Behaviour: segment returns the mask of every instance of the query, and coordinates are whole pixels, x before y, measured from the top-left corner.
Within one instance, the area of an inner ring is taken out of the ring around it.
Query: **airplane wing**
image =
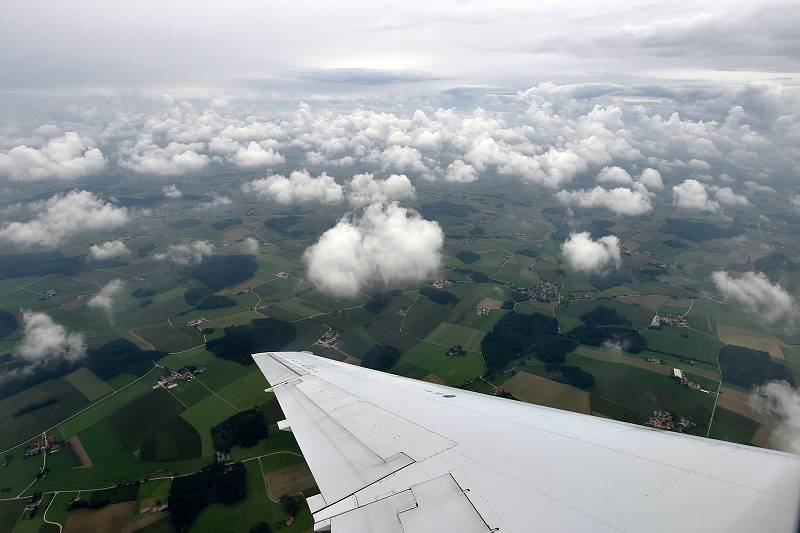
[[[800,456],[674,433],[503,399],[396,376],[321,358],[306,352],[273,352],[253,355],[277,397],[287,419],[278,425],[293,432],[321,491],[308,499],[317,530],[336,533],[563,532],[592,531],[639,532],[792,532],[797,530],[800,495]]]

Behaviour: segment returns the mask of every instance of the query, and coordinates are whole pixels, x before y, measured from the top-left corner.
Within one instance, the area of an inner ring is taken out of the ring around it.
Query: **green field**
[[[445,346],[450,346],[461,345],[466,351],[479,352],[480,350],[481,341],[485,335],[485,332],[480,330],[443,322],[438,325],[426,338],[425,341],[432,344],[437,344]]]
[[[480,354],[475,352],[468,352],[462,357],[447,357],[447,348],[429,343],[419,343],[404,353],[398,363],[408,362],[419,368],[424,369],[440,378],[448,385],[459,386],[483,374],[485,370],[483,360]]]

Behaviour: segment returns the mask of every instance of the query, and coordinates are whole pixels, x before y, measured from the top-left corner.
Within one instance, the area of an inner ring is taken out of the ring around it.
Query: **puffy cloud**
[[[338,224],[324,233],[316,244],[305,250],[304,259],[307,266],[307,278],[320,290],[337,296],[354,297],[378,281],[386,285],[412,281],[420,281],[434,274],[440,266],[444,234],[438,222],[425,220],[415,211],[400,207],[396,202],[387,205],[373,204],[366,208],[362,214],[341,219]]]
[[[755,388],[749,398],[749,404],[757,413],[772,416],[778,419],[779,423],[772,431],[769,437],[770,445],[777,449],[796,454],[800,454],[800,391],[784,381],[773,381]]]
[[[172,245],[167,248],[166,252],[157,254],[154,257],[159,260],[165,260],[176,266],[187,266],[201,263],[207,257],[213,255],[215,247],[212,243],[204,240],[199,240],[190,242]]]
[[[790,199],[790,203],[793,205],[797,207],[800,207],[800,194],[796,194],[798,195],[793,195]]]
[[[187,144],[176,142],[170,142],[165,148],[154,143],[151,134],[143,134],[134,145],[126,144],[121,150],[119,165],[139,173],[163,176],[175,176],[198,172],[202,170],[210,163],[209,156],[197,153],[204,148],[204,143],[195,143]]]
[[[252,237],[248,237],[242,241],[242,245],[243,251],[250,254],[254,254],[258,253],[259,248],[259,244],[258,240]]]
[[[344,199],[343,187],[337,183],[334,178],[323,172],[316,178],[311,176],[307,170],[293,171],[288,178],[282,175],[274,175],[244,183],[241,190],[246,193],[254,193],[261,197],[270,199],[282,204],[303,203],[317,201],[326,204],[340,204]]]
[[[716,190],[715,197],[718,203],[725,206],[736,206],[747,205],[749,202],[745,196],[734,193],[732,189],[727,187]]]
[[[231,205],[233,202],[230,198],[219,194],[215,192],[210,193],[210,199],[204,202],[197,203],[197,208],[206,209],[216,208],[227,205]]]
[[[425,177],[430,177],[430,172],[424,161],[421,153],[418,149],[407,146],[394,145],[388,147],[381,153],[380,158],[381,165],[384,170],[403,172],[413,172]]]
[[[286,160],[280,153],[276,152],[270,147],[265,147],[255,141],[251,141],[246,147],[242,147],[238,149],[231,159],[236,164],[241,167],[246,168],[268,167],[274,165],[283,164]]]
[[[687,179],[679,185],[673,186],[673,204],[677,207],[690,210],[716,212],[720,211],[720,205],[718,201],[710,199],[706,187],[701,183],[694,179]]]
[[[23,321],[23,336],[21,342],[17,345],[15,354],[29,365],[35,367],[63,361],[72,362],[82,359],[86,354],[86,346],[83,336],[79,333],[68,333],[64,326],[54,322],[50,316],[44,313],[25,310],[22,315]]]
[[[469,183],[479,180],[475,167],[466,163],[462,159],[457,159],[446,168],[445,179],[446,181],[462,183]]]
[[[118,293],[123,289],[123,282],[119,279],[113,279],[101,288],[98,294],[97,294],[88,300],[87,305],[92,308],[98,309],[104,312],[111,322],[113,319],[113,311],[114,299]]]
[[[184,195],[178,188],[175,184],[170,184],[162,187],[162,193],[166,198],[175,199],[180,198]]]
[[[599,186],[589,190],[582,189],[573,191],[560,191],[556,194],[556,198],[565,205],[573,205],[584,208],[603,208],[618,214],[634,216],[641,215],[649,212],[653,209],[647,189],[635,183],[633,188],[620,187],[609,190]]]
[[[589,232],[571,233],[568,239],[561,246],[562,253],[569,266],[574,270],[586,273],[598,273],[610,266],[619,268],[622,262],[618,237],[611,235],[602,237],[593,241]]]
[[[605,184],[628,185],[633,184],[633,179],[629,173],[623,168],[616,166],[610,166],[612,167],[605,166],[599,173],[597,177],[597,182]]]
[[[744,182],[745,187],[747,188],[748,192],[755,193],[773,194],[777,192],[772,186],[764,185],[754,181],[749,180]]]
[[[643,184],[648,190],[660,190],[664,188],[661,174],[658,170],[651,168],[645,168],[639,176],[639,182]]]
[[[734,278],[724,271],[715,271],[710,278],[725,299],[741,307],[770,323],[786,320],[791,321],[797,316],[798,310],[796,303],[792,297],[781,285],[772,283],[764,273],[746,272],[740,277]]]
[[[13,222],[0,229],[0,239],[22,246],[34,246],[55,247],[68,237],[85,231],[108,230],[122,226],[130,220],[130,215],[127,209],[104,201],[94,194],[88,191],[79,190],[70,192],[64,195],[57,194],[44,202],[33,204],[31,207],[35,214],[34,218],[25,222]]]
[[[386,203],[398,200],[414,198],[416,190],[407,176],[394,174],[383,180],[376,180],[372,173],[354,175],[345,187],[347,199],[349,203],[357,207],[361,207],[375,203]]]
[[[28,181],[55,179],[69,180],[97,173],[105,167],[106,160],[101,150],[93,146],[93,140],[81,137],[77,132],[66,132],[63,136],[49,139],[47,143],[40,148],[35,148],[24,145],[18,145],[6,151],[0,151],[0,176],[7,177],[13,180]]]
[[[126,246],[124,242],[120,240],[113,240],[90,246],[89,252],[93,259],[100,260],[105,260],[127,256],[131,254],[131,252]]]

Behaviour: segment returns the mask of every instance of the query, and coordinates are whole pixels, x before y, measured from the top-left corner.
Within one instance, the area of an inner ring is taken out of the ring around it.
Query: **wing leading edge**
[[[274,391],[287,419],[280,426],[293,432],[321,491],[309,500],[317,531],[331,530],[335,533],[386,532],[410,533],[454,531],[466,532],[591,531],[796,531],[800,498],[800,456],[655,430],[634,425],[487,396],[374,371],[314,356],[307,352],[269,352],[252,356]]]

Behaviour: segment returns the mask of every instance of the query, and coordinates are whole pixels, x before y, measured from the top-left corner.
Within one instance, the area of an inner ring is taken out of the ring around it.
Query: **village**
[[[45,453],[55,453],[59,451],[60,447],[54,437],[41,435],[43,436],[37,441],[27,446],[24,453],[24,457],[30,457]]]
[[[315,343],[315,345],[328,348],[337,349],[341,348],[342,342],[341,338],[342,332],[334,329],[328,329]]]
[[[656,314],[653,318],[649,327],[652,329],[659,329],[665,326],[670,327],[687,327],[688,325],[686,314],[678,314],[660,315]]]
[[[688,419],[684,417],[678,417],[677,422],[675,415],[668,411],[664,411],[656,410],[648,420],[646,425],[658,429],[679,432],[683,432],[695,425]]]
[[[178,386],[180,381],[190,381],[197,375],[206,371],[205,367],[200,367],[188,366],[174,371],[164,368],[168,373],[164,376],[159,378],[156,384],[151,387],[155,390],[162,386],[167,389],[171,389]]]

